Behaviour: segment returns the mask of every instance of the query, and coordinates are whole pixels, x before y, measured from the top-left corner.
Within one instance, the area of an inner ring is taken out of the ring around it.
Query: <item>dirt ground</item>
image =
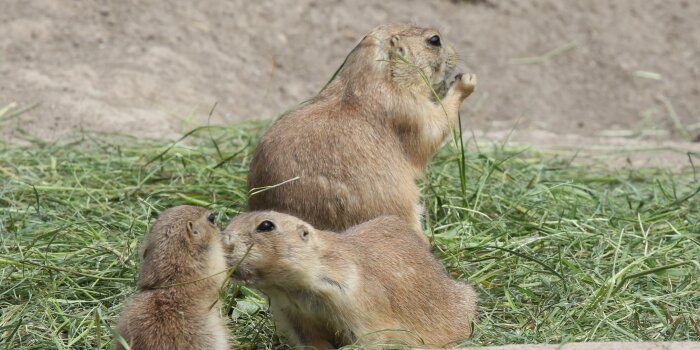
[[[321,1],[199,1],[133,0],[87,1],[26,0],[4,2],[0,14],[0,108],[14,101],[20,107],[39,103],[36,108],[0,123],[0,138],[12,141],[27,137],[17,131],[18,127],[49,142],[80,130],[118,131],[145,137],[172,138],[195,124],[205,122],[211,105],[218,103],[211,123],[230,123],[247,118],[271,118],[313,95],[322,87],[358,40],[374,26],[391,21],[406,21],[439,28],[460,54],[461,70],[478,73],[479,90],[464,103],[462,117],[464,128],[481,140],[503,139],[512,130],[511,140],[536,147],[604,149],[613,153],[623,149],[654,150],[636,163],[643,164],[656,161],[688,163],[686,151],[700,152],[698,143],[688,142],[700,135],[700,20],[699,1],[630,0],[590,1],[449,0]]]

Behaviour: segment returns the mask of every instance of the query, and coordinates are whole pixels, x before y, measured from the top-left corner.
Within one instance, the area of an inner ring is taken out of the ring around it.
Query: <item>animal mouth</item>
[[[431,91],[431,99],[436,103],[438,103],[435,93],[437,96],[440,100],[444,99],[451,84],[450,84],[449,80],[453,73],[455,69],[454,65],[449,64],[449,62],[446,62],[437,67],[434,74],[440,74],[440,80],[432,85],[432,87],[435,92],[434,95]]]
[[[431,91],[431,98],[435,103],[439,102],[437,100],[438,97],[441,101],[445,97],[448,89],[448,85],[446,80],[443,80],[435,84],[433,84],[433,90],[435,91],[434,95]],[[437,99],[436,97],[435,95],[437,95]]]
[[[242,266],[238,266],[231,275],[231,279],[235,282],[240,284],[249,285],[253,285],[258,279],[256,275],[251,271]]]

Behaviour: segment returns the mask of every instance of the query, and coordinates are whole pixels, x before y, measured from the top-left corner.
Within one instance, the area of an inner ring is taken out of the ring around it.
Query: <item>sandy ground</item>
[[[326,82],[358,40],[375,25],[392,21],[407,21],[439,28],[460,53],[460,69],[478,74],[480,85],[463,107],[463,126],[481,140],[501,139],[513,129],[512,141],[539,147],[587,148],[591,145],[614,152],[622,148],[655,149],[636,163],[673,162],[688,163],[686,151],[700,152],[698,143],[686,142],[700,135],[700,20],[700,1],[631,0],[603,1],[436,0],[336,1],[196,1],[134,0],[88,1],[25,0],[4,2],[0,14],[0,108],[14,101],[20,107],[38,103],[38,107],[9,119],[0,119],[0,138],[15,141],[24,137],[18,128],[51,142],[79,130],[117,131],[146,137],[171,138],[197,123],[204,123],[213,104],[218,103],[211,123],[230,123],[247,118],[271,118],[313,95]],[[656,153],[658,147],[674,149],[666,153]]]

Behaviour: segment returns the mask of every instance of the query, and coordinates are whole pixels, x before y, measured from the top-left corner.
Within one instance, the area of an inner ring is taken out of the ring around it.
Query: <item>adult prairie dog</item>
[[[412,225],[422,237],[420,195],[415,180],[423,175],[424,169],[439,145],[445,140],[458,117],[458,110],[463,100],[473,92],[477,78],[470,74],[459,74],[453,77],[456,61],[455,51],[436,30],[405,24],[390,24],[377,27],[366,35],[348,56],[336,75],[318,95],[281,118],[264,133],[253,155],[248,180],[249,189],[283,184],[250,196],[248,204],[250,210],[274,210],[295,215],[318,228],[340,231],[382,215],[397,215]]]
[[[197,350],[212,349],[219,350],[228,348],[228,334],[216,308],[212,308],[218,297],[218,291],[225,278],[226,265],[221,243],[221,233],[214,223],[214,216],[204,208],[192,206],[179,206],[163,211],[145,238],[142,247],[137,293],[129,302],[120,317],[117,332],[133,350],[168,349],[186,349]],[[119,340],[115,340],[115,349],[123,349]]]
[[[269,297],[271,310],[279,333],[293,346],[313,346],[319,349],[335,348],[354,343],[363,346],[396,342],[407,345],[442,347],[455,345],[457,341],[468,338],[471,333],[471,323],[476,317],[477,295],[470,285],[450,279],[441,264],[430,253],[428,245],[414,233],[414,228],[396,216],[384,216],[351,228],[341,234],[314,229],[310,224],[290,215],[269,211],[245,213],[234,218],[224,231],[224,248],[229,266],[240,264],[233,274],[233,280],[259,289]]]

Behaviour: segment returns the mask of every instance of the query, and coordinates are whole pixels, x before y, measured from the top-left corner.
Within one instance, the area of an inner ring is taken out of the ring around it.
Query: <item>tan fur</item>
[[[427,245],[415,234],[412,227],[396,216],[384,216],[351,228],[341,234],[314,229],[311,225],[290,215],[269,211],[245,213],[234,218],[224,231],[224,248],[229,266],[234,266],[242,259],[251,245],[250,251],[233,275],[233,279],[261,290],[270,298],[270,307],[279,333],[293,346],[314,346],[320,349],[335,348],[354,343],[363,346],[396,342],[414,346],[453,346],[455,341],[467,338],[471,335],[471,323],[476,317],[477,295],[471,286],[449,278],[441,264],[432,256]],[[269,232],[258,232],[257,227],[265,220],[273,222],[276,228]]]
[[[117,332],[135,350],[162,349],[228,349],[227,332],[215,306],[211,308],[218,298],[218,290],[225,278],[225,272],[209,278],[203,278],[225,270],[226,265],[222,249],[220,230],[206,219],[210,215],[206,208],[191,206],[179,206],[163,211],[144,239],[141,255],[142,261],[139,273],[137,294],[130,300],[120,316]],[[115,350],[123,349],[119,341],[115,340]]]
[[[291,214],[304,219],[319,229],[342,230],[384,214],[398,215],[421,232],[420,217],[417,208],[421,196],[414,180],[422,176],[425,167],[440,144],[445,140],[458,117],[458,111],[462,101],[474,91],[476,79],[472,74],[459,75],[449,84],[456,62],[455,50],[441,37],[441,48],[427,44],[428,38],[439,34],[436,30],[403,24],[392,24],[378,27],[365,36],[349,55],[333,80],[315,97],[278,121],[263,135],[253,157],[248,180],[249,189],[275,185],[296,177],[300,179],[251,196],[248,202],[250,210],[274,210]],[[437,103],[430,85],[424,81],[425,76],[441,99],[442,105]],[[412,65],[402,62],[399,54],[406,58]]]
[[[249,197],[248,205],[251,210],[275,210],[298,216],[320,229],[342,230],[384,214],[398,215],[416,228],[422,237],[419,213],[415,210],[421,198],[415,180],[420,177],[438,146],[444,141],[456,119],[461,103],[475,89],[476,77],[470,74],[460,75],[449,85],[456,61],[454,49],[441,37],[442,47],[429,46],[426,39],[439,34],[436,30],[401,24],[391,24],[376,28],[365,36],[348,56],[335,77],[321,93],[274,124],[262,137],[253,157],[248,178],[249,189],[275,185],[299,176],[299,179]],[[433,92],[422,76],[428,79],[442,101],[442,105],[436,103]],[[412,65],[402,62],[399,54],[403,55]]]

